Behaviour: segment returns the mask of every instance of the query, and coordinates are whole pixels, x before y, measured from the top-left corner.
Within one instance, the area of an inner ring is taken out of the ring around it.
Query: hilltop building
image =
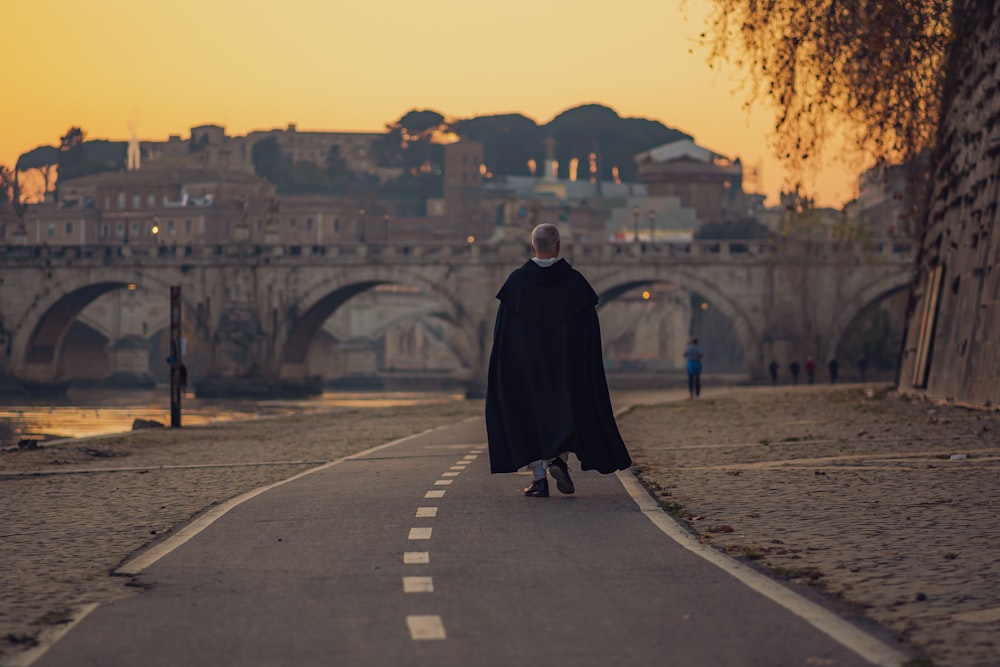
[[[743,166],[738,157],[734,160],[701,146],[688,139],[683,139],[648,150],[636,156],[639,180],[646,185],[650,196],[657,197],[678,197],[681,207],[694,209],[700,224],[743,219],[751,215],[751,204],[743,190]]]

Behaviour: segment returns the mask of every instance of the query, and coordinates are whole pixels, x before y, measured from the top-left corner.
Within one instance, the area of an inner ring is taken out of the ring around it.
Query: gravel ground
[[[787,579],[848,604],[923,651],[938,666],[991,666],[1000,665],[1000,565],[995,552],[1000,540],[1000,415],[903,400],[882,387],[801,386],[707,391],[699,401],[676,400],[678,391],[616,396],[617,404],[639,403],[618,420],[641,479],[669,511],[707,542]],[[37,450],[0,452],[0,643],[0,662],[31,645],[41,630],[65,620],[75,607],[128,594],[128,578],[109,575],[123,561],[208,508],[244,492],[378,444],[482,414],[482,401],[451,401],[430,405],[331,412],[171,430],[153,430],[47,446]]]
[[[621,430],[632,451],[637,474],[667,509],[706,542],[740,558],[754,561],[778,577],[789,579],[846,603],[921,650],[938,666],[1000,666],[1000,520],[1000,415],[902,399],[886,388],[799,386],[710,393],[701,399],[634,408],[620,419]]]

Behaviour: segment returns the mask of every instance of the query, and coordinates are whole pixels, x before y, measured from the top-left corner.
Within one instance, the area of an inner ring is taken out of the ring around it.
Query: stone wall
[[[932,183],[929,217],[917,263],[901,366],[900,389],[924,393],[929,397],[994,408],[1000,403],[1000,237],[997,233],[998,204],[1000,200],[1000,48],[1000,7],[991,0],[964,0],[955,3],[956,27],[956,48],[946,76],[945,109]]]

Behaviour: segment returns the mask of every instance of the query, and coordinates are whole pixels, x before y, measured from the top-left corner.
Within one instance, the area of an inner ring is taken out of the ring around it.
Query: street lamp
[[[637,244],[639,239],[638,233],[639,221],[640,210],[638,206],[634,206],[632,210],[633,218],[633,226],[634,230],[633,241]]]
[[[650,241],[652,244],[655,240],[655,227],[656,213],[652,208],[648,212],[648,218],[650,234]]]
[[[363,208],[359,210],[360,224],[360,243],[366,243],[365,228],[365,216],[366,212]]]

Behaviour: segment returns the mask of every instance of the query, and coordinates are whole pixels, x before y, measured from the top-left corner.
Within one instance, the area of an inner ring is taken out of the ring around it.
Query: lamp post
[[[633,242],[638,243],[639,238],[638,234],[640,210],[638,206],[634,206],[632,210],[633,218]]]
[[[359,210],[360,234],[360,243],[366,243],[365,226],[365,216],[366,212],[364,208]]]
[[[648,217],[650,236],[650,243],[655,242],[655,227],[656,213],[652,208],[648,212]]]
[[[390,238],[389,227],[390,217],[388,213],[383,213],[384,231],[384,238],[386,243],[388,243]]]

